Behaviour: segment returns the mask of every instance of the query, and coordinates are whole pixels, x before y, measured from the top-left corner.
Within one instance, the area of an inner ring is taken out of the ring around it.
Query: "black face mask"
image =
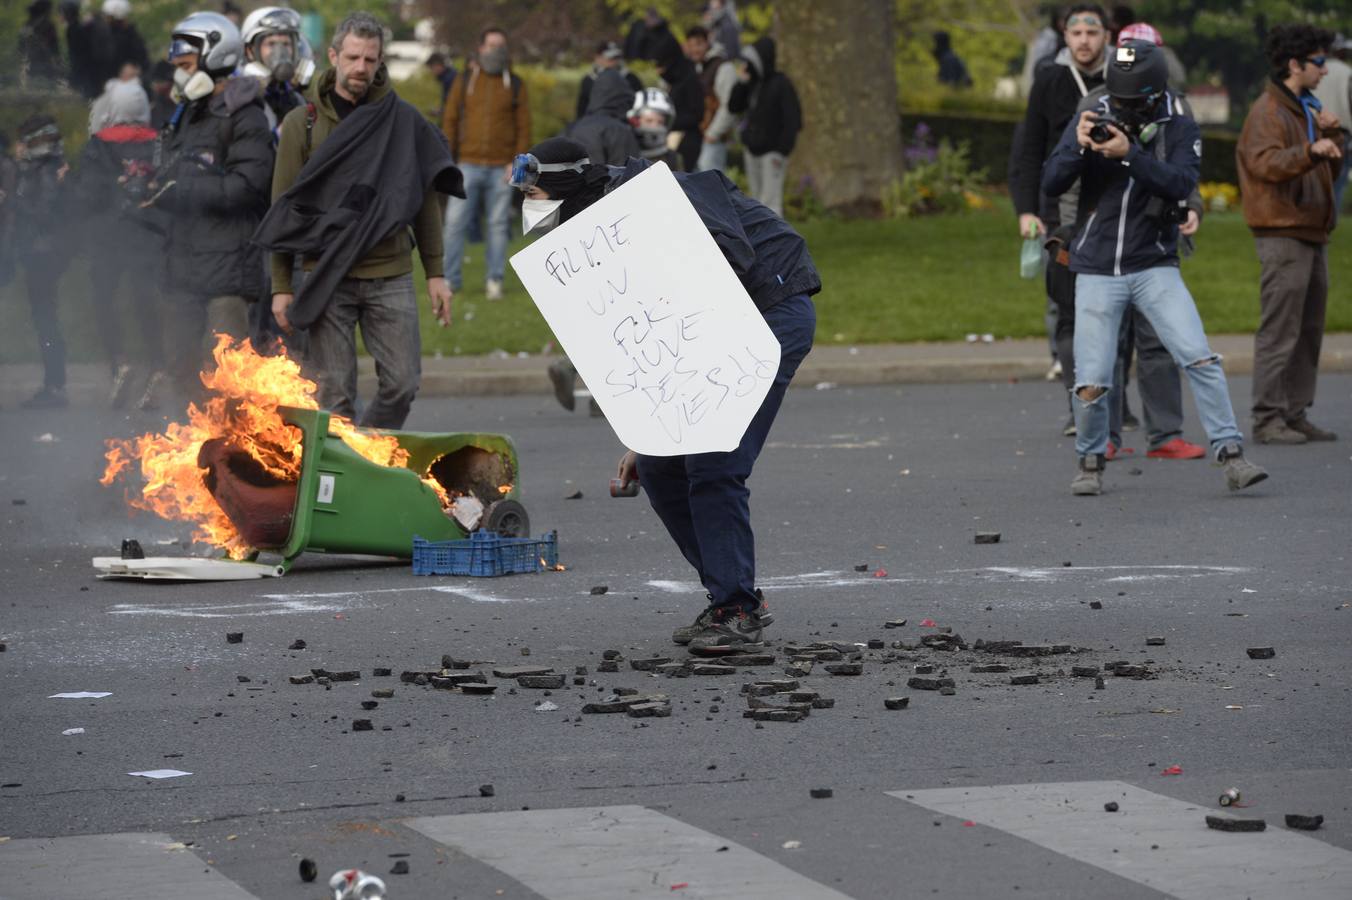
[[[560,190],[557,184],[553,188],[541,182],[541,186],[553,197],[562,197],[564,201],[560,209],[560,221],[565,222],[604,196],[607,181],[609,176],[607,167],[603,165],[589,165],[580,173],[560,173],[568,177],[568,188]],[[544,181],[545,175],[540,180]]]
[[[1135,137],[1139,137],[1143,129],[1156,119],[1161,97],[1157,96],[1144,101],[1127,101],[1114,97],[1110,102],[1110,107],[1114,115],[1123,123],[1125,131]]]

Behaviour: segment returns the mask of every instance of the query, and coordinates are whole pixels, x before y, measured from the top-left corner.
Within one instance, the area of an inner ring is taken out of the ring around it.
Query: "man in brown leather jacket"
[[[1248,114],[1236,152],[1245,219],[1254,234],[1261,267],[1261,322],[1255,337],[1252,409],[1255,439],[1261,443],[1292,444],[1336,440],[1336,435],[1309,422],[1306,411],[1313,404],[1328,290],[1327,246],[1334,223],[1333,185],[1344,163],[1337,118],[1321,109],[1312,91],[1326,73],[1325,55],[1335,36],[1305,23],[1274,27],[1265,46],[1272,69],[1270,81]]]

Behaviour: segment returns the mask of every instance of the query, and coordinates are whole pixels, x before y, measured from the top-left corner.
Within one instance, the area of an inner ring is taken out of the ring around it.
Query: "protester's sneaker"
[[[1268,478],[1267,470],[1245,459],[1241,446],[1233,442],[1223,446],[1217,455],[1217,461],[1223,468],[1229,490],[1236,491],[1258,483]]]
[[[1058,360],[1054,360],[1044,377],[1046,381],[1054,381],[1060,378],[1063,373],[1063,368],[1062,363]]]
[[[1076,475],[1071,484],[1072,494],[1078,496],[1089,496],[1102,494],[1102,475],[1105,463],[1105,458],[1097,454],[1080,458]]]
[[[575,407],[575,391],[577,376],[576,370],[568,359],[564,358],[551,363],[547,369],[549,377],[554,389],[554,395],[562,407],[571,412]]]
[[[1183,460],[1204,458],[1207,454],[1206,448],[1179,438],[1174,438],[1160,446],[1149,450],[1146,454],[1148,458],[1159,459],[1170,459]]]
[[[1310,440],[1307,435],[1293,428],[1279,418],[1255,429],[1254,438],[1260,444],[1296,445],[1305,444]]]
[[[1068,437],[1073,437],[1077,435],[1077,426],[1074,417],[1070,416],[1067,420],[1062,429],[1062,435]]]
[[[499,301],[503,299],[503,282],[498,279],[487,279],[485,290],[487,300],[494,301]]]
[[[21,402],[20,407],[26,409],[54,409],[68,407],[68,399],[64,388],[44,386],[31,397]]]
[[[1112,462],[1118,455],[1125,454],[1134,454],[1134,448],[1120,448],[1111,442],[1106,446],[1105,459]]]
[[[168,374],[163,371],[156,371],[151,374],[141,398],[136,404],[137,409],[145,411],[158,409],[160,391],[168,379]]]
[[[1307,418],[1303,417],[1297,420],[1286,423],[1288,428],[1301,434],[1310,442],[1337,441],[1337,434],[1323,429],[1310,422]]]
[[[712,623],[714,614],[719,608],[711,605],[702,612],[691,625],[680,627],[674,630],[672,637],[673,643],[680,645],[687,645]],[[760,603],[756,611],[761,627],[767,627],[773,623],[774,617],[768,607],[761,589],[755,589],[756,596]],[[706,595],[706,599],[711,603],[713,599],[712,595]]]
[[[689,650],[693,655],[714,656],[764,649],[763,634],[764,622],[757,613],[740,611],[729,614],[721,610],[715,610],[708,625],[690,641]]]
[[[112,378],[109,401],[111,409],[120,409],[125,405],[130,387],[130,377],[132,373],[132,365],[124,363],[115,367]]]

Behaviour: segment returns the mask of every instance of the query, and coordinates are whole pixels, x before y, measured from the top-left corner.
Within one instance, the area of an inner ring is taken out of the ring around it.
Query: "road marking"
[[[116,604],[109,610],[109,614],[209,619],[270,616],[342,611],[351,608],[352,604],[339,605],[293,595],[265,595],[266,600],[258,602],[184,605],[178,604]]]
[[[882,579],[873,577],[871,569],[869,573],[849,573],[838,571],[826,571],[757,579],[765,589],[821,588],[846,586],[855,587],[884,584],[888,582],[923,580],[904,575]],[[674,580],[652,580],[644,583],[649,587],[671,594],[704,593],[706,589],[697,582]]]
[[[607,807],[471,814],[412,819],[405,824],[430,838],[458,850],[507,874],[549,900],[584,900],[669,893],[672,885],[687,883],[678,896],[720,900],[849,900],[842,894],[731,841],[641,806],[625,805]]]
[[[1113,574],[1104,579],[1113,582],[1205,577],[1220,574],[1240,574],[1250,572],[1250,568],[1240,567],[1188,565],[1119,565],[1115,566],[1034,567],[990,567],[976,570],[958,569],[947,571],[952,574],[975,574],[990,573],[994,576],[1012,577],[1019,580],[1042,582],[1075,578],[1088,573],[1094,574],[1124,572],[1137,574]]]
[[[171,837],[156,833],[122,833],[70,837],[22,839],[0,843],[0,895],[7,900],[74,900],[78,898],[136,898],[140,900],[258,900],[255,896],[205,864],[191,851],[170,849]]]
[[[1283,900],[1345,900],[1352,895],[1352,853],[1270,823],[1264,833],[1228,833],[1207,829],[1203,817],[1216,811],[1117,781],[987,786],[887,792],[893,796],[943,814],[993,827],[1053,851],[1184,900],[1210,900],[1227,897],[1279,897]],[[1107,814],[1103,803],[1117,801],[1121,811]]]

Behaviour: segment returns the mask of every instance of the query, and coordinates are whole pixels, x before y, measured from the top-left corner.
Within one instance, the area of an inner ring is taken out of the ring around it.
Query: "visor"
[[[513,161],[510,179],[511,185],[524,192],[529,190],[537,184],[541,173],[562,172],[571,171],[581,173],[590,162],[589,157],[570,163],[542,163],[531,153],[517,155]]]
[[[193,54],[200,54],[201,50],[200,43],[196,40],[180,36],[175,36],[169,49],[167,58],[171,61],[181,56]]]

